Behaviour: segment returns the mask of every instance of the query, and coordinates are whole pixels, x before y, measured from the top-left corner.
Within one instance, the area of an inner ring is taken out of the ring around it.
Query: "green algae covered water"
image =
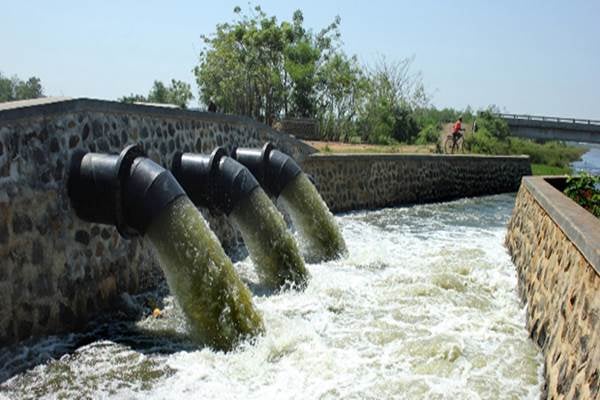
[[[295,226],[306,246],[305,257],[312,262],[330,260],[346,254],[347,250],[343,237],[329,209],[314,186],[303,172],[288,184],[279,197],[289,213]]]
[[[257,188],[245,199],[241,201],[232,212],[230,216],[239,229],[262,284],[276,290],[282,287],[292,287],[302,288],[306,285],[309,275],[294,238],[288,231],[283,217],[261,188]]]
[[[152,242],[157,252],[170,289],[177,299],[188,320],[190,331],[199,341],[218,349],[229,350],[244,338],[254,336],[261,332],[263,328],[261,317],[253,306],[251,293],[239,278],[230,260],[225,253],[216,237],[191,201],[185,196],[176,200],[153,221],[147,232],[147,236]]]
[[[306,265],[312,276],[304,291],[289,290],[254,296],[254,303],[263,317],[266,332],[251,342],[241,342],[233,351],[223,352],[197,345],[190,337],[183,313],[169,292],[154,293],[164,300],[164,319],[142,317],[128,325],[118,322],[100,322],[88,332],[43,338],[14,347],[0,349],[0,396],[12,399],[99,398],[130,399],[374,399],[539,399],[543,382],[543,359],[525,329],[525,311],[518,297],[516,271],[503,245],[508,221],[515,201],[511,194],[443,203],[357,212],[334,216],[348,247],[348,257]],[[253,262],[248,258],[233,264],[242,279],[254,290],[259,282]],[[133,301],[144,304],[136,295]]]

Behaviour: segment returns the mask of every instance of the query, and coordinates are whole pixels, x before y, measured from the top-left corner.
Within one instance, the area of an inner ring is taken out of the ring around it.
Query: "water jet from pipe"
[[[245,338],[257,335],[264,330],[261,316],[254,308],[250,292],[237,275],[233,266],[214,234],[171,173],[146,157],[138,146],[128,146],[118,155],[79,152],[72,157],[68,185],[68,191],[71,203],[78,216],[86,221],[116,226],[122,236],[126,238],[139,235],[148,236],[157,252],[170,289],[177,299],[188,321],[192,336],[216,349],[229,350]]]

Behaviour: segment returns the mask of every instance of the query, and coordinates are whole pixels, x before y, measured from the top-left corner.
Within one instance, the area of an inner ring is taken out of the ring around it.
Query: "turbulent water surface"
[[[352,213],[337,217],[350,254],[344,259],[321,264],[307,264],[312,277],[304,292],[290,291],[274,294],[256,289],[258,280],[249,259],[235,265],[255,293],[255,304],[263,315],[266,332],[252,343],[245,343],[231,353],[217,352],[189,341],[184,321],[171,296],[164,298],[164,319],[143,318],[133,324],[123,323],[102,324],[86,334],[52,337],[0,352],[1,397],[16,398],[163,398],[252,399],[290,398],[297,399],[439,399],[502,399],[539,398],[542,362],[524,327],[524,311],[517,297],[515,270],[503,245],[507,222],[514,203],[514,196],[504,195],[439,204]],[[28,363],[27,369],[17,374],[13,372]]]

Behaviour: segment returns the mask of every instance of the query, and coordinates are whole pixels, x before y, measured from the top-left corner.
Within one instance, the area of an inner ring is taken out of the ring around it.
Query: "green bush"
[[[418,134],[415,141],[415,144],[422,145],[433,143],[437,143],[440,139],[441,131],[439,124],[433,123],[424,127]]]
[[[600,192],[599,188],[600,184],[600,176],[594,176],[586,173],[582,173],[578,176],[572,176],[567,179],[567,185],[564,191],[564,193],[598,218],[600,218]]]

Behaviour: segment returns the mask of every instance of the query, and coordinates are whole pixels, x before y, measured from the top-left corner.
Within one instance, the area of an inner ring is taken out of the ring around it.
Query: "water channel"
[[[307,265],[311,278],[304,291],[267,292],[254,290],[254,302],[263,317],[266,332],[251,343],[244,343],[232,352],[219,352],[190,342],[183,315],[169,294],[163,298],[163,318],[144,317],[134,322],[102,322],[86,333],[49,337],[17,347],[0,349],[0,398],[78,398],[153,399],[176,398],[233,399],[515,399],[538,399],[543,381],[541,355],[528,336],[525,326],[525,311],[518,297],[515,268],[503,244],[507,225],[514,203],[514,195],[499,195],[444,203],[356,212],[336,216],[348,248],[347,258]],[[252,261],[248,258],[234,264],[251,289],[260,286]],[[136,296],[133,300],[143,304],[145,296]]]
[[[585,146],[589,150],[584,154],[583,154],[580,160],[572,163],[571,166],[575,172],[579,172],[583,171],[589,173],[593,175],[600,175],[600,144],[583,143],[579,145]]]

